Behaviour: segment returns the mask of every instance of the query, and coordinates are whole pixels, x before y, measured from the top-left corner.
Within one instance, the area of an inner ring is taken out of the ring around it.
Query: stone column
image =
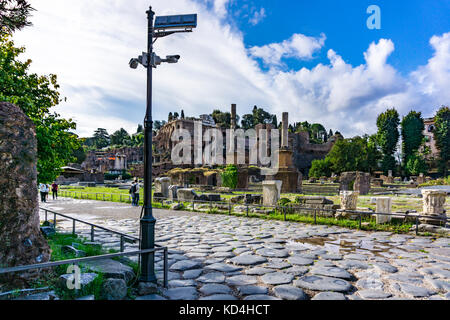
[[[231,128],[234,129],[236,128],[236,104],[232,104],[231,107]]]
[[[289,113],[287,112],[283,112],[282,115],[282,134],[281,145],[281,149],[289,148],[288,147],[288,119]]]
[[[376,212],[379,213],[391,213],[392,211],[392,199],[389,197],[380,197],[376,198]],[[378,215],[377,213],[376,218],[376,223],[379,224],[387,223],[391,221],[392,216],[388,215]]]
[[[280,199],[281,191],[282,181],[276,180],[270,180],[266,181],[263,181],[262,185],[263,187],[263,205],[268,206],[276,206],[279,199]]]
[[[446,200],[446,191],[441,190],[437,189],[422,189],[423,206],[423,210],[422,215],[427,216],[435,218],[445,218],[446,214],[444,209],[444,205]],[[419,222],[426,224],[441,225],[445,223],[442,221],[433,219],[421,218]]]

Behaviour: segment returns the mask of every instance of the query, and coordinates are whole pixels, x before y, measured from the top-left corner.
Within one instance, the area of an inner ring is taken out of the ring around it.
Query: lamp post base
[[[154,240],[154,232],[156,220],[153,216],[145,216],[140,220],[141,226],[141,249],[153,249],[155,241]],[[156,283],[157,279],[156,278],[154,265],[155,259],[155,253],[145,253],[141,255],[141,272],[140,281],[145,282],[152,282]]]

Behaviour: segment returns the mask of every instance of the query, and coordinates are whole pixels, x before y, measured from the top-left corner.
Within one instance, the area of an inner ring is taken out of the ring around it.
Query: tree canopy
[[[36,127],[36,134],[38,145],[38,161],[37,165],[38,175],[38,180],[42,182],[49,182],[55,179],[61,172],[61,167],[74,160],[73,151],[81,146],[76,135],[71,132],[77,125],[70,119],[61,118],[59,114],[51,112],[51,108],[57,105],[60,101],[59,87],[56,75],[39,75],[29,72],[31,60],[23,62],[18,59],[19,55],[24,53],[25,49],[15,47],[13,42],[8,35],[0,35],[0,100],[12,103],[20,107],[34,123]]]
[[[377,137],[378,143],[381,148],[383,155],[381,167],[386,174],[390,170],[395,170],[396,166],[396,161],[394,156],[397,146],[399,139],[399,134],[398,127],[400,122],[398,113],[395,108],[387,110],[379,115],[376,123],[378,128]]]
[[[442,174],[447,175],[448,171],[448,163],[450,159],[450,108],[447,106],[442,106],[437,112],[435,116],[435,128],[433,132],[434,137],[436,141],[436,145],[439,149],[440,155],[439,164],[439,168]]]
[[[29,3],[25,0],[0,0],[0,34],[11,34],[17,30],[19,30],[26,26],[30,26],[31,24],[28,19],[30,12],[34,10]]]

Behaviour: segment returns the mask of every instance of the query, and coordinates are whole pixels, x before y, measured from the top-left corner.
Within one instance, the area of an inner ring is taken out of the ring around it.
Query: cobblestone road
[[[450,238],[417,237],[413,235],[398,235],[386,232],[367,232],[336,227],[310,225],[291,222],[273,221],[249,218],[154,209],[154,214],[157,219],[156,230],[156,243],[169,247],[169,288],[158,295],[143,296],[137,299],[288,299],[292,300],[317,299],[450,299]],[[63,198],[56,201],[51,201],[40,206],[126,233],[138,236],[140,209],[125,204]],[[99,230],[96,234],[96,241],[101,241],[105,247],[119,249],[119,239]],[[162,279],[162,258],[157,254],[156,261],[158,279]],[[72,223],[58,218],[58,227],[72,229]],[[80,225],[76,229],[86,236],[90,234],[90,230]],[[136,249],[137,245],[127,245],[126,250]]]

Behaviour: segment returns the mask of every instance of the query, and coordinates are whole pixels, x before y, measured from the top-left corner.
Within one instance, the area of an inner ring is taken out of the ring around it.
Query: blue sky
[[[261,46],[268,43],[279,42],[289,38],[294,32],[316,37],[323,33],[327,36],[326,44],[316,58],[310,61],[287,60],[287,64],[290,68],[297,69],[304,66],[309,68],[319,62],[327,64],[326,50],[332,48],[345,58],[345,61],[353,65],[364,63],[363,53],[371,42],[384,38],[391,39],[395,44],[396,49],[389,59],[391,65],[404,74],[411,72],[419,65],[425,64],[433,52],[429,44],[429,40],[433,35],[448,32],[450,28],[450,0],[433,0],[429,1],[419,0],[390,0],[386,1],[374,0],[345,0],[341,1],[327,0],[304,1],[270,0],[236,0],[229,4],[230,16],[234,18],[237,26],[243,33],[246,46]],[[370,15],[366,13],[366,9],[373,4],[378,5],[381,10],[381,18],[382,22],[380,30],[366,28],[366,22]],[[265,17],[256,25],[249,24],[248,15],[253,9],[257,11],[264,7]],[[250,8],[245,11],[241,8],[246,5]]]
[[[112,133],[122,127],[132,133],[145,115],[146,83],[144,68],[133,70],[128,67],[129,58],[138,56],[146,47],[146,11],[151,3],[156,15],[198,13],[198,27],[192,32],[159,39],[155,44],[156,53],[163,57],[169,54],[181,54],[179,64],[163,64],[154,71],[153,96],[153,119],[166,119],[169,111],[180,113],[182,108],[186,116],[197,116],[217,108],[228,112],[232,103],[236,103],[239,116],[249,113],[255,104],[281,117],[281,113],[288,110],[291,122],[305,121],[323,124],[327,129],[338,130],[347,137],[376,132],[376,115],[393,106],[403,116],[413,109],[430,118],[441,105],[450,105],[450,0],[412,1],[388,0],[305,1],[233,0],[118,0],[114,1],[68,0],[40,0],[33,4],[37,10],[32,17],[33,26],[14,34],[15,43],[26,46],[25,58],[33,58],[32,71],[43,74],[57,73],[62,93],[68,100],[54,109],[63,116],[75,119],[79,136],[89,136],[100,126]],[[379,5],[381,12],[381,30],[369,30],[365,24],[369,16],[366,12],[369,5]]]

